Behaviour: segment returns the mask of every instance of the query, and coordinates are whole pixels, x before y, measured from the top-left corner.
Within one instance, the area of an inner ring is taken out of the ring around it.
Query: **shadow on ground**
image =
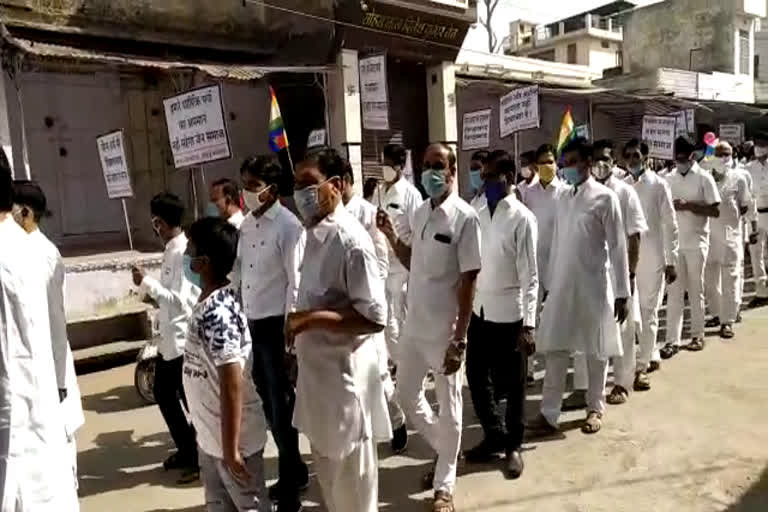
[[[146,407],[148,404],[140,398],[134,386],[130,385],[116,387],[105,392],[88,395],[82,397],[83,409],[89,411],[100,413],[111,413],[131,410]]]
[[[726,509],[725,512],[765,512],[768,508],[768,466],[766,466],[759,479],[742,497],[739,502]]]

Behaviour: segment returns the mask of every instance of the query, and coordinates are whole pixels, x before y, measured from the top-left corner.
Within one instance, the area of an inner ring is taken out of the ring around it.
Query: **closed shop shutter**
[[[363,179],[372,178],[382,179],[381,162],[381,155],[385,146],[389,144],[401,144],[407,149],[412,149],[413,162],[418,162],[428,143],[428,123],[426,77],[425,67],[419,64],[403,62],[388,56],[387,63],[387,71],[390,130],[362,130],[362,147]]]

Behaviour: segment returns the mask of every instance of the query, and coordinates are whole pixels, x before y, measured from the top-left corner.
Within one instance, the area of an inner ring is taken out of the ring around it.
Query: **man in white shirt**
[[[187,239],[181,227],[184,210],[182,201],[173,194],[163,193],[154,197],[150,204],[153,228],[165,245],[159,280],[147,275],[138,266],[132,269],[134,284],[140,287],[141,293],[148,295],[158,303],[161,337],[158,347],[160,357],[157,362],[155,372],[154,393],[156,401],[178,450],[164,462],[165,469],[184,469],[183,480],[196,479],[198,463],[195,433],[187,419],[179,399],[186,403],[182,382],[183,354],[188,320],[200,291],[198,285],[190,281],[185,272],[185,254]]]
[[[742,231],[742,219],[749,211],[752,204],[747,183],[743,176],[733,169],[733,150],[728,142],[720,142],[715,149],[715,157],[707,162],[706,167],[710,170],[717,185],[721,200],[719,216],[711,220],[710,244],[706,268],[705,292],[708,306],[713,317],[706,323],[706,327],[721,327],[720,336],[727,339],[734,338],[733,327],[740,307],[738,288],[740,267],[743,267],[744,239]]]
[[[706,260],[709,249],[710,217],[717,217],[719,213],[720,196],[711,174],[701,169],[692,157],[694,147],[686,138],[680,137],[674,143],[675,156],[677,167],[665,177],[670,186],[679,227],[679,246],[678,279],[668,287],[666,344],[660,351],[662,359],[668,359],[676,355],[681,347],[684,294],[687,290],[691,309],[691,341],[685,348],[692,351],[701,351],[704,347],[705,318],[704,273]]]
[[[755,136],[754,159],[745,166],[752,177],[753,187],[753,194],[757,210],[757,242],[750,246],[750,253],[756,285],[756,296],[749,305],[753,307],[759,307],[768,304],[768,275],[766,271],[766,244],[768,244],[768,133],[760,132]]]
[[[305,232],[296,216],[283,206],[278,199],[279,186],[283,179],[283,170],[275,156],[268,155],[248,158],[241,167],[245,203],[250,212],[241,225],[236,264],[233,273],[235,284],[239,286],[253,344],[253,379],[263,402],[265,414],[279,451],[279,481],[270,490],[270,496],[278,505],[278,512],[294,512],[300,509],[300,492],[308,487],[308,471],[299,452],[298,433],[292,424],[295,394],[290,375],[293,364],[292,357],[286,354],[284,332],[286,315],[295,310],[305,241]]]
[[[374,512],[378,510],[378,476],[376,443],[389,440],[391,430],[383,385],[380,375],[377,345],[372,335],[384,330],[386,319],[384,284],[372,240],[361,224],[342,205],[344,161],[334,150],[321,150],[296,167],[295,202],[307,228],[307,240],[296,311],[288,315],[286,330],[289,343],[295,343],[298,360],[298,375],[294,424],[309,439],[323,498],[328,512]]]
[[[473,153],[470,160],[469,181],[473,196],[478,194],[478,192],[482,190],[486,172],[489,161],[490,155],[489,151],[481,150]]]
[[[472,463],[486,463],[497,458],[499,453],[506,453],[505,475],[511,479],[520,478],[524,467],[521,450],[525,427],[524,414],[527,368],[527,357],[535,351],[534,329],[536,324],[538,292],[538,275],[536,257],[537,229],[535,217],[511,192],[515,176],[514,162],[508,159],[497,161],[495,168],[486,175],[484,194],[475,198],[471,204],[479,216],[482,236],[481,254],[482,268],[477,279],[477,289],[468,333],[467,366],[466,372],[475,410],[483,428],[484,438],[479,444],[465,453],[465,459]],[[506,398],[506,415],[502,415],[501,402]]]
[[[621,215],[621,206],[615,193],[591,178],[593,148],[582,138],[577,138],[565,148],[563,175],[570,185],[563,190],[557,203],[555,224],[547,280],[542,283],[546,290],[537,344],[546,357],[546,369],[540,415],[527,426],[536,434],[548,434],[557,430],[571,352],[586,353],[588,371],[587,416],[582,428],[583,433],[592,434],[601,430],[604,411],[608,358],[622,355],[619,327],[627,318],[630,287],[626,234]]]
[[[384,158],[383,172],[384,182],[374,197],[374,204],[392,218],[398,237],[406,243],[410,243],[412,232],[412,221],[414,213],[423,202],[421,193],[402,175],[406,160],[406,151],[401,145],[386,145],[383,152]],[[388,309],[387,327],[385,333],[389,356],[396,367],[400,361],[398,346],[407,311],[408,270],[400,262],[394,253],[394,249],[390,248],[389,257],[389,270],[386,283],[386,289]]]
[[[0,149],[0,256],[0,302],[3,312],[0,333],[0,379],[3,383],[0,398],[0,502],[3,512],[74,512],[78,510],[75,481],[72,474],[71,455],[67,453],[64,418],[62,416],[52,349],[46,286],[47,272],[42,270],[46,264],[28,235],[13,219],[13,192],[10,169],[4,154]]]
[[[351,165],[346,161],[343,178],[342,201],[346,209],[353,217],[357,218],[369,234],[373,242],[379,265],[380,274],[383,281],[386,281],[389,265],[388,256],[389,246],[385,236],[378,228],[376,222],[377,208],[354,192],[354,174]],[[393,381],[388,368],[388,354],[384,332],[374,334],[377,344],[380,361],[380,371],[388,403],[393,432],[391,446],[394,453],[398,454],[404,452],[407,446],[408,436],[404,413],[398,402]]]
[[[607,398],[607,403],[615,405],[622,404],[627,401],[630,389],[648,390],[649,386],[647,380],[642,380],[642,374],[636,375],[636,361],[635,338],[641,327],[641,316],[635,278],[638,264],[641,241],[648,229],[642,206],[637,193],[631,186],[617,178],[612,141],[603,140],[594,143],[594,164],[592,168],[593,177],[600,183],[612,190],[619,199],[624,227],[626,233],[630,282],[632,295],[630,299],[629,314],[626,321],[620,326],[623,346],[623,354],[612,359],[614,370],[614,387]],[[583,364],[575,363],[575,373],[582,372],[584,389],[588,386],[585,357],[579,356]],[[574,375],[574,387],[578,388],[577,375]]]
[[[745,247],[751,249],[751,246],[757,244],[758,238],[758,232],[757,213],[752,174],[746,169],[744,159],[737,161],[734,156],[732,166],[732,171],[737,175],[743,178],[746,184],[750,203],[748,211],[742,218],[742,228],[743,240]],[[737,312],[736,323],[741,322],[741,315],[740,311],[743,300],[744,287],[745,283],[744,277],[745,265],[739,265],[739,277],[736,285],[737,293],[737,303],[739,307]],[[747,146],[742,152],[747,152],[751,151],[751,146]]]
[[[79,388],[75,371],[73,358],[67,335],[67,328],[64,299],[64,289],[65,269],[63,260],[57,248],[40,230],[39,223],[47,211],[47,199],[37,183],[29,181],[15,181],[14,186],[14,218],[29,235],[33,248],[45,261],[44,273],[47,284],[48,307],[53,357],[67,443],[68,443],[73,477],[77,485],[77,450],[75,440],[75,433],[84,423],[84,418]]]
[[[635,390],[649,389],[650,385],[648,373],[659,369],[661,359],[657,345],[657,339],[659,323],[658,311],[662,304],[665,286],[673,283],[677,278],[676,266],[678,259],[679,242],[677,218],[674,208],[669,183],[648,168],[649,147],[645,144],[633,138],[624,147],[624,161],[628,164],[629,172],[627,182],[633,185],[642,205],[643,211],[649,228],[647,233],[641,238],[639,260],[637,268],[636,285],[642,321],[642,326],[638,336],[639,344],[636,369],[637,373]]]
[[[227,178],[223,178],[216,181],[211,185],[210,196],[210,202],[208,208],[208,216],[222,218],[239,229],[244,219],[244,217],[241,207],[241,200],[239,187],[235,182]]]
[[[421,182],[430,198],[414,213],[412,246],[400,239],[387,216],[379,215],[379,226],[387,237],[401,263],[410,269],[408,297],[408,314],[402,339],[398,387],[401,403],[409,418],[437,453],[437,461],[431,481],[435,492],[434,512],[452,511],[462,427],[462,368],[476,279],[480,269],[480,227],[477,213],[452,190],[456,174],[456,157],[451,148],[443,144],[431,144],[425,152]],[[429,370],[433,370],[440,415],[435,414],[424,395],[424,380]]]

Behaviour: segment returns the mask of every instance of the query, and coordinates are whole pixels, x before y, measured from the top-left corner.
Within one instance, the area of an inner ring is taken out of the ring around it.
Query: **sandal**
[[[615,385],[611,392],[607,397],[606,401],[612,405],[620,405],[626,403],[628,396],[628,392],[623,386]]]
[[[689,344],[685,346],[686,350],[691,351],[697,352],[698,351],[702,351],[704,348],[704,342],[702,339],[698,338],[694,338]]]
[[[590,411],[588,414],[584,424],[583,424],[581,429],[583,433],[588,434],[594,434],[600,431],[602,427],[602,414],[598,412],[594,411]]]
[[[635,391],[647,391],[651,389],[651,384],[647,372],[641,371],[636,373],[635,381],[634,382],[633,387]]]
[[[730,324],[724,324],[721,328],[720,333],[720,337],[726,339],[732,339],[735,335],[733,330]]]
[[[436,491],[434,495],[433,512],[455,512],[455,509],[453,501],[453,496],[445,491]]]

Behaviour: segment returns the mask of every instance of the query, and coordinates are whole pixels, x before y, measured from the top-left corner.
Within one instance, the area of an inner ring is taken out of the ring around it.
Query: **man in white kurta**
[[[709,249],[710,217],[717,217],[720,198],[716,185],[710,173],[703,170],[692,158],[694,147],[690,142],[681,137],[675,141],[676,168],[665,177],[670,186],[679,227],[679,246],[678,279],[668,287],[666,344],[660,351],[662,359],[668,359],[676,355],[681,347],[684,293],[687,291],[691,309],[691,342],[683,348],[693,351],[701,351],[704,347],[705,316],[704,275],[705,264]]]
[[[4,382],[0,396],[0,512],[71,512],[77,510],[76,483],[72,475],[71,458],[67,453],[65,427],[60,407],[52,349],[47,296],[46,273],[41,271],[45,264],[26,232],[12,218],[12,185],[9,168],[6,161],[0,165],[0,279],[0,378]]]
[[[383,330],[386,322],[386,306],[384,286],[372,240],[359,221],[347,212],[341,201],[344,162],[334,150],[324,150],[297,165],[294,198],[308,231],[295,314],[289,313],[286,323],[287,342],[295,344],[298,363],[298,375],[293,423],[309,440],[315,461],[315,468],[328,512],[375,512],[378,508],[378,479],[376,443],[389,440],[391,430],[380,372],[376,341],[372,335]]]
[[[74,433],[84,424],[84,418],[79,388],[75,371],[72,353],[67,336],[64,294],[65,266],[60,253],[56,247],[39,229],[39,223],[47,210],[47,202],[44,194],[36,183],[16,181],[14,185],[14,218],[29,235],[34,251],[43,257],[45,264],[49,318],[51,332],[52,352],[55,366],[65,430],[73,472],[73,477],[77,484],[77,452]],[[75,501],[74,506],[79,506]]]
[[[757,211],[757,241],[750,246],[750,253],[756,287],[756,296],[749,305],[756,308],[768,304],[768,273],[766,273],[766,247],[768,243],[768,133],[760,132],[755,137],[755,158],[745,166],[752,177],[753,187],[753,194]]]
[[[678,231],[677,218],[673,205],[671,191],[667,181],[648,168],[649,147],[634,138],[624,147],[624,159],[629,168],[628,183],[632,184],[639,197],[649,229],[641,239],[639,259],[637,269],[636,286],[642,320],[642,327],[638,336],[639,346],[637,357],[637,380],[646,390],[651,385],[647,375],[649,371],[659,369],[661,359],[657,345],[659,322],[659,309],[662,304],[665,286],[677,280],[676,266],[678,259]]]
[[[546,356],[546,369],[540,415],[528,426],[537,433],[548,433],[557,429],[571,352],[579,351],[586,354],[588,371],[587,418],[582,430],[586,433],[594,433],[600,430],[605,409],[604,397],[609,357],[622,355],[619,326],[627,317],[627,301],[631,294],[630,289],[626,237],[618,198],[614,192],[591,178],[592,148],[582,138],[578,138],[564,150],[565,167],[563,174],[571,186],[564,189],[557,204],[556,216],[547,281],[542,283],[547,293],[542,312],[537,347]]]
[[[706,325],[714,327],[721,325],[720,336],[727,339],[734,336],[733,328],[739,309],[739,295],[738,291],[739,275],[739,268],[743,266],[743,244],[742,217],[748,213],[752,202],[749,195],[747,181],[733,169],[732,147],[726,142],[721,142],[716,148],[715,158],[709,160],[706,167],[710,169],[717,186],[721,199],[719,216],[710,221],[710,244],[706,268],[705,291],[709,310],[713,317]]]

